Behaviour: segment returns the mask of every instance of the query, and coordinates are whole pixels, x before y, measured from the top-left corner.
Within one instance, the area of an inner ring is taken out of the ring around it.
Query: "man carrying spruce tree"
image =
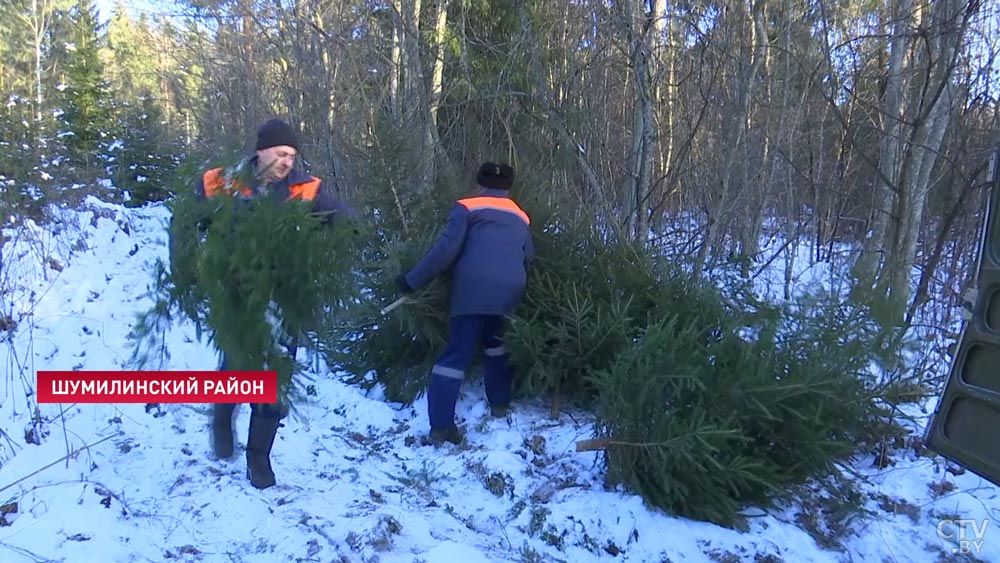
[[[484,348],[484,374],[486,395],[494,417],[505,418],[510,404],[512,379],[506,351],[501,341],[505,316],[511,313],[524,297],[528,265],[534,256],[529,216],[508,196],[514,181],[514,169],[507,165],[488,162],[481,165],[476,177],[479,195],[457,201],[451,212],[444,232],[436,243],[412,270],[396,278],[399,291],[407,293],[430,283],[435,276],[450,269],[452,274],[450,301],[449,343],[432,368],[427,398],[431,442],[438,444],[448,441],[458,445],[464,437],[455,422],[455,409],[461,385],[480,342]]]
[[[351,215],[349,208],[317,178],[295,168],[299,144],[295,132],[286,122],[273,118],[260,126],[257,132],[255,153],[240,163],[234,174],[228,179],[223,168],[212,169],[204,173],[197,186],[197,193],[202,197],[213,197],[229,191],[237,192],[238,197],[251,198],[265,197],[276,202],[292,200],[313,201],[312,212],[324,214],[329,222],[339,215]],[[288,407],[279,402],[275,404],[252,404],[247,445],[247,472],[252,485],[260,490],[275,485],[275,479],[269,457],[280,421],[288,415]],[[215,404],[213,415],[213,443],[216,456],[221,459],[231,458],[234,449],[233,418],[236,404]],[[284,344],[291,359],[295,357],[297,345],[294,337]],[[224,354],[219,370],[225,371],[230,364]]]

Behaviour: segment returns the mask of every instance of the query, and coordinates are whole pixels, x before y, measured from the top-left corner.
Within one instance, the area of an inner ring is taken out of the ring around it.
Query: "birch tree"
[[[877,283],[885,296],[899,308],[905,307],[910,297],[910,282],[930,179],[952,111],[953,80],[959,48],[976,4],[957,0],[943,0],[932,3],[919,0],[901,0],[893,14],[885,94],[882,101],[880,114],[883,132],[878,161],[878,180],[870,232],[857,268],[861,280],[867,284]]]

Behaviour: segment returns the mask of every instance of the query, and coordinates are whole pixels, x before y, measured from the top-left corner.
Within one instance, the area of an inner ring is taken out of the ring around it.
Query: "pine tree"
[[[98,154],[104,140],[112,125],[111,101],[107,82],[104,76],[104,68],[100,58],[100,32],[96,8],[92,0],[79,0],[69,13],[71,28],[69,41],[72,45],[67,72],[68,84],[64,93],[66,105],[64,119],[72,136],[68,142],[72,161],[89,169],[100,162]]]
[[[120,104],[117,108],[119,119],[117,141],[109,149],[110,162],[108,171],[115,186],[122,191],[128,205],[138,206],[150,202],[164,200],[169,194],[169,179],[175,174],[178,164],[178,156],[182,148],[180,142],[169,137],[158,105],[148,95],[139,98],[135,105],[128,103]]]
[[[3,204],[16,211],[14,216],[42,218],[57,186],[63,184],[59,156],[64,154],[56,134],[59,128],[52,110],[58,107],[55,85],[48,72],[54,62],[54,22],[52,16],[53,4],[19,1],[0,1],[0,45],[0,94],[4,103],[0,109],[0,175],[5,186]],[[41,17],[46,23],[43,36],[36,38],[29,26],[22,24],[27,20],[33,22],[35,17]],[[37,83],[35,54],[36,40],[38,42],[42,74]]]
[[[157,96],[161,91],[161,74],[165,69],[160,68],[164,53],[156,52],[156,40],[161,31],[150,24],[145,12],[137,18],[132,18],[123,2],[118,2],[113,9],[112,16],[108,21],[106,39],[110,52],[106,75],[116,94],[116,98],[131,103],[136,103],[151,96],[158,106]],[[161,114],[165,108],[159,107]]]

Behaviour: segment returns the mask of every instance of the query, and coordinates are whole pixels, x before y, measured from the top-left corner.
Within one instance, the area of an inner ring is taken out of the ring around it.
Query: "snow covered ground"
[[[7,563],[50,561],[83,562],[176,561],[451,563],[563,561],[696,562],[841,562],[1000,561],[1000,490],[972,473],[951,474],[941,460],[910,452],[885,469],[874,468],[872,457],[858,459],[850,468],[865,494],[858,500],[872,515],[854,522],[840,542],[822,524],[838,504],[816,497],[778,512],[751,517],[749,531],[732,530],[647,509],[639,497],[603,486],[599,454],[574,452],[575,441],[591,437],[588,413],[567,413],[554,422],[544,404],[519,404],[506,422],[489,418],[481,388],[466,385],[459,409],[470,432],[467,446],[436,448],[420,444],[428,423],[422,401],[407,409],[346,385],[324,373],[315,374],[316,395],[280,428],[272,458],[279,485],[261,492],[248,486],[242,449],[232,462],[211,459],[207,404],[164,405],[148,410],[142,405],[33,405],[35,372],[45,369],[120,370],[131,352],[126,337],[135,314],[146,309],[151,263],[166,256],[163,207],[129,210],[90,199],[79,212],[67,212],[59,229],[9,230],[20,237],[4,245],[1,287],[13,289],[0,298],[0,317],[18,322],[4,337],[0,421],[0,561]],[[170,369],[213,369],[216,355],[186,327],[169,333]],[[976,558],[959,554],[955,518],[971,519],[986,529]],[[237,425],[241,445],[246,439],[249,407],[243,406]]]

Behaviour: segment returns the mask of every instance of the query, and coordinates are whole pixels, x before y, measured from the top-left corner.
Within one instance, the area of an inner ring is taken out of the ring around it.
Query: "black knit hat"
[[[290,146],[298,150],[298,140],[296,134],[288,123],[279,119],[270,119],[258,128],[255,150],[259,150],[282,145]]]
[[[485,188],[509,190],[513,184],[515,175],[514,170],[511,166],[504,164],[498,164],[491,162],[486,162],[481,165],[477,174],[476,180],[477,184]]]

